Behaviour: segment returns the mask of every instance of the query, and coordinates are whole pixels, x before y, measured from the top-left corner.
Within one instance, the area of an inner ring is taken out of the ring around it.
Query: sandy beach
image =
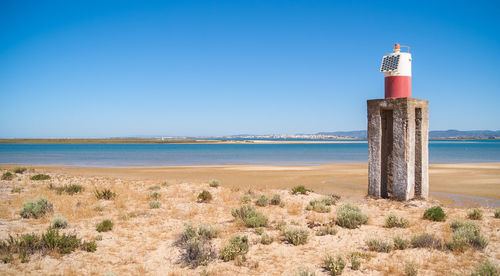
[[[14,179],[0,181],[0,238],[5,239],[10,235],[45,232],[55,214],[61,215],[68,220],[68,227],[60,231],[67,233],[74,233],[84,240],[96,240],[97,248],[95,252],[76,251],[63,255],[52,253],[31,255],[28,263],[22,263],[17,259],[0,266],[0,274],[7,275],[25,274],[90,275],[237,275],[295,275],[299,269],[305,268],[319,275],[327,275],[322,260],[328,254],[343,256],[347,260],[343,275],[374,275],[401,274],[406,263],[411,262],[417,266],[421,275],[467,274],[483,259],[499,261],[500,257],[500,220],[493,217],[493,209],[487,204],[497,204],[500,197],[500,164],[434,164],[430,166],[431,196],[430,201],[413,201],[408,203],[366,198],[366,164],[333,164],[321,166],[238,166],[99,168],[52,166],[29,166],[25,174],[16,174]],[[429,233],[448,241],[453,233],[449,224],[453,219],[466,220],[470,206],[479,206],[485,216],[476,222],[490,243],[484,250],[469,249],[464,252],[418,248],[412,248],[384,253],[367,251],[366,240],[372,238],[390,240],[396,235],[409,237],[417,233]],[[233,235],[247,235],[249,240],[249,248],[245,262],[225,262],[218,257],[204,266],[191,268],[180,263],[181,249],[175,245],[187,222],[195,226],[209,224],[219,229],[219,235],[211,241],[215,252],[219,252]],[[279,194],[284,206],[255,207],[268,218],[270,223],[263,229],[274,239],[270,245],[261,244],[256,229],[246,227],[234,219],[230,210],[241,207],[241,197],[250,196],[252,203],[262,194],[270,198],[275,194]],[[356,229],[348,229],[335,226],[338,231],[335,235],[319,236],[314,235],[319,226],[336,220],[336,208],[347,202],[358,205],[368,216],[368,223]],[[53,212],[37,219],[23,219],[19,214],[24,202],[44,195],[54,206]],[[309,237],[307,244],[295,246],[284,241],[279,229],[282,223],[307,229]],[[305,210],[309,202],[333,193],[342,197],[327,214]],[[448,217],[447,222],[435,222],[421,219],[425,209],[435,205],[442,205]],[[410,228],[384,228],[384,221],[389,212],[407,218],[411,223]],[[50,186],[81,184],[85,190],[73,195],[56,193]],[[360,270],[351,270],[348,260],[352,251],[365,254]],[[118,195],[112,200],[97,199],[92,191],[108,187]],[[98,233],[95,225],[105,219],[110,219],[114,224],[113,231]],[[314,191],[306,195],[291,195],[290,188],[300,184]],[[149,195],[154,191],[161,194],[159,208],[151,210]],[[203,189],[213,194],[213,200],[207,203],[197,202],[197,196]],[[471,201],[457,202],[449,193],[473,196]],[[34,181],[29,178],[38,173],[50,175],[50,180]],[[209,179],[219,179],[220,187],[209,187]],[[491,200],[487,202],[474,197],[486,197]],[[15,166],[2,166],[2,172]],[[22,188],[20,192],[13,192],[14,187]]]

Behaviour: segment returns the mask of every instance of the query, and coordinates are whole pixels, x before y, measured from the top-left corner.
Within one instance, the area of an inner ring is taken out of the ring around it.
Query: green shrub
[[[392,251],[393,246],[391,243],[384,241],[376,239],[369,239],[366,243],[369,248],[370,251],[381,252],[390,253],[388,252]]]
[[[31,180],[48,180],[52,178],[48,175],[44,174],[38,174],[33,176],[32,175]]]
[[[215,238],[219,235],[219,231],[216,227],[209,225],[200,225],[198,228],[198,232],[197,232],[199,236],[205,239],[209,239],[208,240]]]
[[[85,250],[84,246],[88,242],[83,242],[75,235],[65,235],[67,234],[60,235],[58,229],[53,228],[49,228],[46,232],[39,235],[33,233],[31,234],[27,234],[17,235],[17,237],[10,236],[6,240],[0,241],[0,253],[8,256],[12,256],[12,254],[19,254],[20,261],[24,263],[29,261],[29,255],[39,253],[45,254],[50,251],[62,254],[67,254],[79,248]]]
[[[261,236],[260,243],[264,244],[265,245],[271,244],[274,240],[274,238],[269,235],[270,234],[264,233]]]
[[[500,208],[496,208],[498,209],[495,209],[494,213],[494,217],[496,218],[500,218]]]
[[[353,256],[352,258],[351,256],[351,269],[354,270],[359,270],[360,268],[361,263],[358,257],[357,256]]]
[[[255,233],[259,235],[262,235],[263,234],[265,229],[262,227],[258,227],[260,228],[255,228]]]
[[[152,192],[154,193],[150,193],[148,196],[148,200],[149,199],[157,200],[161,198],[161,194],[158,192]]]
[[[162,188],[158,185],[153,185],[149,187],[149,190],[159,190]]]
[[[295,275],[298,276],[316,276],[315,272],[306,267],[302,267],[304,266],[298,268]]]
[[[268,198],[264,195],[262,195],[256,200],[255,204],[258,206],[264,207],[268,205],[268,200],[269,202]]]
[[[330,272],[330,275],[334,276],[337,275],[341,275],[343,270],[345,266],[345,262],[343,258],[341,256],[337,256],[337,258],[328,255],[324,260],[324,266],[326,270]]]
[[[27,169],[23,167],[16,167],[18,168],[14,168],[13,172],[17,174],[23,174]]]
[[[307,195],[310,190],[306,189],[304,186],[300,185],[301,186],[296,186],[292,188],[291,192],[293,195],[300,194]]]
[[[409,247],[410,243],[410,240],[405,239],[399,236],[395,236],[393,240],[394,244],[394,248],[397,250],[403,250]]]
[[[210,192],[205,190],[203,190],[198,196],[198,198],[197,196],[199,202],[210,202],[212,199],[213,198]]]
[[[52,185],[52,182],[49,186],[49,189],[54,190],[60,195],[61,194],[64,192],[70,195],[72,195],[76,193],[78,193],[84,190],[84,187],[81,185],[74,184],[66,185],[58,187]]]
[[[56,215],[58,216],[54,217],[51,223],[51,227],[54,228],[60,228],[58,229],[66,228],[68,223],[66,219],[60,215]]]
[[[11,192],[12,193],[21,193],[23,189],[21,188],[23,187],[12,187]]]
[[[95,252],[97,248],[97,244],[96,241],[91,241],[89,242],[83,242],[81,246],[82,249],[88,252]]]
[[[354,229],[362,225],[367,223],[368,219],[367,215],[362,212],[359,207],[348,204],[344,204],[337,209],[337,218],[336,223],[340,226],[345,228]]]
[[[112,230],[114,225],[113,224],[111,221],[112,220],[105,220],[103,221],[97,225],[96,230],[99,232],[107,232]]]
[[[148,203],[150,204],[149,205],[150,209],[156,209],[160,208],[161,204],[161,202],[157,201],[152,201]]]
[[[406,263],[404,267],[404,273],[402,273],[406,276],[417,276],[418,274],[418,270],[416,264],[415,264],[411,262],[410,263]]]
[[[474,208],[468,212],[468,218],[474,220],[481,220],[483,216],[481,210],[477,208]]]
[[[284,235],[286,241],[296,246],[299,245],[306,244],[308,239],[309,233],[308,229],[304,228],[292,227],[286,227],[283,232],[283,237]]]
[[[7,172],[3,173],[3,174],[1,178],[1,180],[12,180],[14,178],[14,174],[13,174],[10,172]]]
[[[318,200],[312,200],[311,202],[310,200],[308,207],[307,205],[306,210],[312,210],[316,212],[322,213],[326,213],[330,212],[330,206],[328,206],[325,202]]]
[[[322,226],[317,230],[316,231],[316,236],[334,235],[337,234],[338,230],[333,226],[329,224],[328,225]]]
[[[270,205],[280,205],[281,203],[281,199],[279,194],[274,194],[271,200],[270,201]]]
[[[268,221],[267,217],[260,213],[256,211],[254,207],[249,205],[246,205],[242,206],[238,209],[233,209],[232,212],[232,216],[236,218],[236,219],[240,219],[247,227],[254,228],[259,227],[263,227],[267,226]]]
[[[43,197],[39,197],[36,201],[28,201],[23,203],[23,208],[20,213],[21,217],[26,218],[31,218],[29,217],[38,218],[49,212],[52,212],[53,208],[53,206],[47,199]]]
[[[251,197],[247,195],[243,196],[240,198],[241,203],[243,204],[247,204],[251,202]]]
[[[208,183],[210,187],[219,187],[220,184],[218,180],[217,179],[213,179],[208,182]]]
[[[116,197],[116,193],[115,193],[109,189],[106,188],[102,190],[101,191],[96,188],[94,192],[94,194],[97,199],[101,199],[110,200]]]
[[[489,260],[485,260],[478,264],[475,271],[470,275],[473,276],[496,276],[500,275],[499,272],[499,271],[495,265],[491,262]]]
[[[410,225],[410,223],[408,219],[402,217],[400,218],[393,214],[389,214],[386,219],[385,222],[385,227],[390,228],[396,227],[401,228],[408,228]]]
[[[451,250],[462,252],[468,248],[473,247],[477,249],[484,249],[488,244],[488,239],[484,236],[481,233],[480,227],[476,224],[472,222],[466,222],[454,221],[449,225],[453,230],[452,239],[447,243],[447,247]]]
[[[446,215],[445,213],[440,206],[433,206],[435,207],[428,208],[424,213],[424,219],[435,221],[445,221],[446,219]]]
[[[411,238],[411,246],[414,248],[422,248],[439,249],[443,249],[443,242],[439,239],[430,234],[426,233],[421,233],[423,234],[416,235]]]
[[[233,236],[229,241],[229,242],[221,251],[221,257],[224,262],[231,261],[229,260],[234,260],[237,256],[241,256],[244,257],[248,251],[249,246],[248,244],[248,240],[247,236],[240,236],[236,235],[238,236]]]

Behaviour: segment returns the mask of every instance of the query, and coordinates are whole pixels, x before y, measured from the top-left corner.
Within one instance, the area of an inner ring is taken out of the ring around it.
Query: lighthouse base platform
[[[412,98],[387,98],[387,99],[367,100],[368,118],[368,136],[369,154],[368,195],[379,198],[389,198],[399,200],[409,200],[415,198],[427,199],[429,191],[428,166],[428,100]]]

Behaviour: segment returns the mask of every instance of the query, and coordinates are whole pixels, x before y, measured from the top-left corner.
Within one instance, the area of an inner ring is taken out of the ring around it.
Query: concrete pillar
[[[414,98],[388,98],[388,99],[367,100],[368,113],[369,179],[368,194],[375,197],[390,198],[398,200],[408,200],[414,197],[428,199],[428,101]]]

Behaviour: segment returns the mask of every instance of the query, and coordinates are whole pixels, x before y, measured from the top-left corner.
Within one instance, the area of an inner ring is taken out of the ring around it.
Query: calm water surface
[[[317,165],[331,163],[357,163],[367,162],[368,152],[368,143],[346,143],[344,144],[0,144],[0,164],[29,164],[52,165],[95,166],[163,166],[186,165],[215,165],[238,164],[275,165]],[[429,157],[431,163],[475,163],[500,162],[500,141],[431,141],[429,145]]]

